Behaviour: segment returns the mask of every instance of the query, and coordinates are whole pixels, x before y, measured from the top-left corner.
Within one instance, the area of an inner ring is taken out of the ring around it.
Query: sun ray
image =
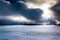
[[[42,13],[42,18],[44,18],[44,19],[52,18],[53,17],[53,12],[49,8],[50,8],[53,6],[58,2],[56,0],[47,0],[45,1],[43,0],[43,2],[41,3],[39,1],[42,1],[42,0],[36,1],[36,3],[29,2],[25,3],[29,9],[36,9],[36,8],[39,8],[39,9],[43,10],[43,13]],[[38,3],[37,3],[38,2]]]

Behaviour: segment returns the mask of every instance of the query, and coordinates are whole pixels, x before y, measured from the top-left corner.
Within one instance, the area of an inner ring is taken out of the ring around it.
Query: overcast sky
[[[10,21],[11,24],[13,20],[13,22],[27,22],[27,23],[30,23],[31,22],[31,23],[39,23],[41,20],[42,19],[42,14],[43,14],[45,9],[43,7],[44,6],[44,3],[47,3],[48,5],[51,5],[49,7],[47,5],[46,8],[48,7],[48,8],[51,8],[51,9],[53,11],[52,14],[55,14],[53,15],[54,17],[51,18],[54,19],[54,22],[56,20],[60,21],[60,6],[59,6],[60,4],[59,0],[57,1],[56,0],[47,0],[45,1],[43,0],[43,1],[42,0],[14,0],[12,1],[12,0],[0,0],[0,22],[1,22],[0,24],[2,23],[2,24],[6,22],[6,23],[9,23],[8,21]],[[4,19],[6,19],[4,20]],[[49,1],[49,2],[48,1]],[[49,9],[48,9],[49,10]],[[49,17],[49,16],[48,17]],[[2,22],[1,21],[2,21]]]

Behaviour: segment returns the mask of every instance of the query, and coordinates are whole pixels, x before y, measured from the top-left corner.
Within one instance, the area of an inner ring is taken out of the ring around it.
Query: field
[[[24,25],[9,25],[7,26],[0,26],[0,40],[60,40],[60,26],[50,25],[34,25],[36,26],[32,25],[34,26]]]

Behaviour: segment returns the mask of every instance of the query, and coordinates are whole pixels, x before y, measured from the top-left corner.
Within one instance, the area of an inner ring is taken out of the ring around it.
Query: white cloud
[[[60,21],[56,20],[55,19],[56,23],[56,24],[60,24]]]
[[[35,0],[35,4],[34,2],[29,2],[25,3],[29,9],[34,9],[38,8],[42,10],[43,10],[43,12],[42,17],[47,19],[48,18],[53,18],[53,14],[54,15],[52,10],[48,9],[50,8],[56,4],[58,2],[55,0],[44,0],[42,1],[44,2],[39,2],[43,0],[36,0]],[[30,1],[32,0],[28,0]]]
[[[16,22],[29,22],[27,23],[33,22],[34,24],[35,21],[25,18],[27,17],[22,16],[18,15],[20,16],[13,15],[11,16],[0,16],[3,20],[4,18],[8,20],[10,20]]]
[[[10,5],[10,2],[9,1],[1,0],[4,2]]]
[[[19,2],[24,4],[24,1],[17,1]]]

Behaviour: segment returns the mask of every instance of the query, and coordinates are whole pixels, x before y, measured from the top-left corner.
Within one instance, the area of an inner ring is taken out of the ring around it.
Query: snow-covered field
[[[9,25],[7,26],[0,26],[0,40],[60,40],[60,26],[50,25],[37,25],[33,26],[25,25]]]

